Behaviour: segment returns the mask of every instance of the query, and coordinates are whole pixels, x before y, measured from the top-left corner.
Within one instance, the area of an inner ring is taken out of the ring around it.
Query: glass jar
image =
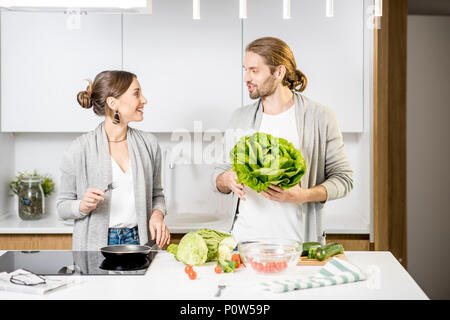
[[[39,178],[24,178],[19,181],[18,205],[18,209],[19,217],[24,220],[35,220],[39,219],[43,216],[44,210],[44,193],[42,187],[42,180]]]

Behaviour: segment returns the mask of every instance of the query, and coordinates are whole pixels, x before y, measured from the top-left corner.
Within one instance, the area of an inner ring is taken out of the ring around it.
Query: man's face
[[[265,62],[263,58],[259,55],[251,51],[247,51],[245,55],[243,68],[245,69],[244,82],[246,83],[249,93],[250,98],[253,99],[263,98],[272,95],[275,91],[280,81],[276,77],[274,74],[271,74],[269,66]]]

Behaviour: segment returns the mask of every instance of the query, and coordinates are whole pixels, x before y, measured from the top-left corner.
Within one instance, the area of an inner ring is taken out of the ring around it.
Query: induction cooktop
[[[106,259],[100,251],[80,251],[50,250],[48,251],[8,251],[0,256],[0,272],[12,272],[18,269],[24,269],[39,275],[139,275],[143,275],[153,260],[157,252],[152,252],[147,256],[131,260],[114,260]]]

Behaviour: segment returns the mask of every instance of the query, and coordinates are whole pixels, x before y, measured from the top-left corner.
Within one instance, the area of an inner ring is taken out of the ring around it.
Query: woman
[[[57,206],[59,216],[63,219],[74,219],[73,251],[98,250],[106,245],[123,244],[146,244],[150,237],[160,247],[170,242],[170,234],[163,220],[166,213],[165,201],[161,184],[161,151],[156,139],[152,134],[129,127],[127,123],[143,121],[143,109],[147,101],[143,94],[136,75],[125,71],[104,71],[96,76],[93,83],[89,79],[89,85],[86,90],[78,93],[77,98],[79,104],[84,108],[92,108],[96,114],[106,118],[96,129],[81,136],[74,141],[64,155],[61,164],[61,183]]]

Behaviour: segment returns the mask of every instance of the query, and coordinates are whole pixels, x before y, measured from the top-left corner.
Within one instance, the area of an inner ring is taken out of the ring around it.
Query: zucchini
[[[316,257],[316,251],[321,247],[319,246],[317,247],[311,247],[308,252],[308,258],[311,259],[315,259]]]
[[[334,242],[326,245],[316,250],[315,254],[315,258],[321,261],[322,261],[332,256],[343,253],[344,252],[344,248],[343,247],[340,243]]]
[[[318,242],[304,242],[302,246],[302,251],[301,256],[307,256],[310,248],[315,247],[319,247],[322,245]]]

